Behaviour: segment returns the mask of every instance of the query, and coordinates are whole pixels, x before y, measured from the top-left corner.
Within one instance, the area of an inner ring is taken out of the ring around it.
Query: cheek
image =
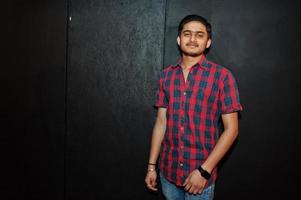
[[[186,38],[182,38],[180,42],[182,45],[187,43],[188,40]]]
[[[207,46],[207,41],[202,41],[200,44],[200,46],[206,48]]]

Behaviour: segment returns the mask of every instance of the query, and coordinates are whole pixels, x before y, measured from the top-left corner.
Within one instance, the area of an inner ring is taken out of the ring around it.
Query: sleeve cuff
[[[158,108],[162,107],[163,108],[168,108],[168,105],[156,103],[154,106]]]
[[[242,111],[243,109],[241,105],[237,105],[239,106],[231,107],[230,107],[222,111],[222,114],[229,114],[230,113]]]

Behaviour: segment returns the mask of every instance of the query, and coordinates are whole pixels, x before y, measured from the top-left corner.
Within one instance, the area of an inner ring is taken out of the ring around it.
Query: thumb
[[[188,176],[185,180],[185,181],[183,185],[183,186],[187,186],[186,185],[188,182],[188,180],[190,176]]]

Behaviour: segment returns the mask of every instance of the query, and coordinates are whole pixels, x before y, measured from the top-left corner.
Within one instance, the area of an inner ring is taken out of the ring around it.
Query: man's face
[[[177,42],[181,50],[184,55],[189,56],[196,57],[202,55],[205,50],[210,47],[211,43],[211,39],[209,39],[207,31],[205,25],[199,22],[195,21],[191,21],[191,22],[185,24],[180,35],[180,36],[177,37]]]

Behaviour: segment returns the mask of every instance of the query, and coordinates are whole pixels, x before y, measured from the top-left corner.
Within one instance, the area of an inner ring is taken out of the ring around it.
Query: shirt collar
[[[205,55],[202,55],[200,59],[193,67],[199,67],[207,70],[208,68],[209,70],[209,66],[211,65],[209,65]],[[180,58],[177,63],[177,64],[172,66],[172,68],[182,67],[181,66],[182,58]]]

